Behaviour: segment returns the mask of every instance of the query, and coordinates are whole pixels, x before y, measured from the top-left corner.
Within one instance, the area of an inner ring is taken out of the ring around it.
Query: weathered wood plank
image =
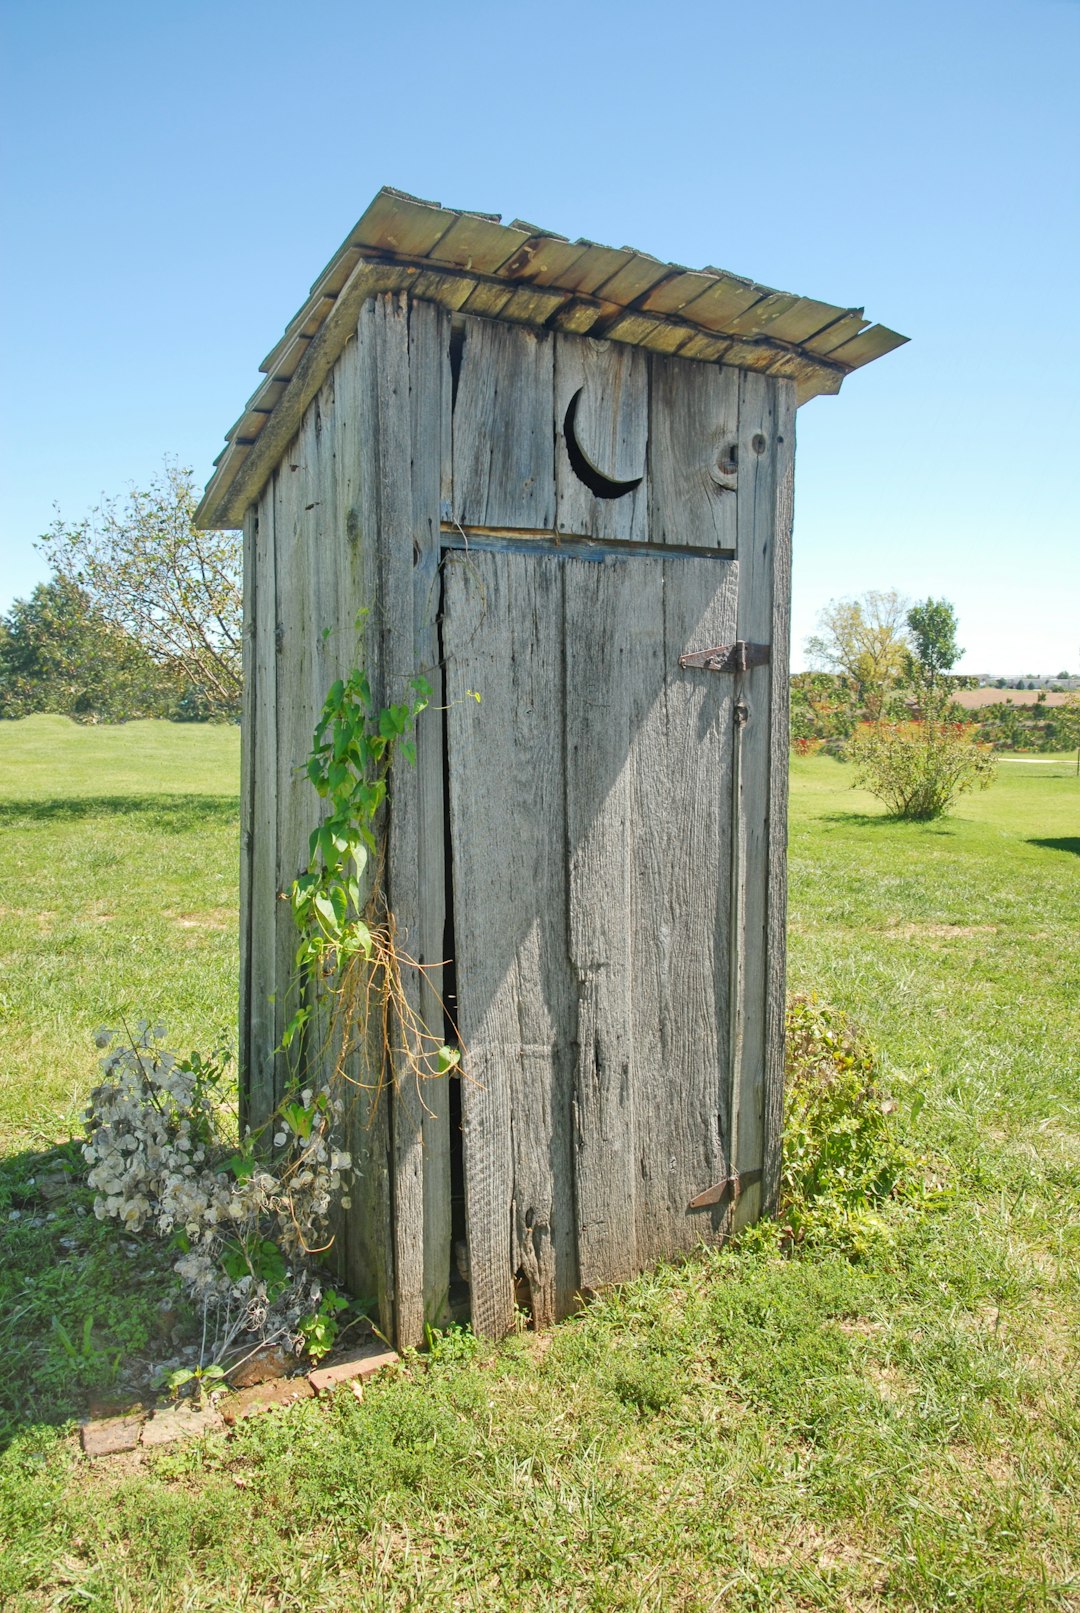
[[[381,637],[383,568],[380,497],[383,466],[380,462],[380,312],[374,298],[361,306],[354,341],[345,348],[335,380],[343,418],[341,445],[348,471],[345,548],[342,564],[340,615],[346,644],[357,637],[353,622],[362,610],[357,658],[369,671],[376,706],[386,703]],[[394,1328],[394,1295],[392,1226],[390,1104],[387,1087],[392,1075],[385,1057],[380,1026],[371,1024],[366,1041],[348,1057],[347,1133],[354,1164],[346,1253],[346,1277],[352,1292],[375,1299],[379,1325],[389,1338]]]
[[[640,306],[643,311],[666,315],[678,314],[706,292],[715,289],[717,276],[699,271],[684,270],[670,275],[652,288],[641,299]]]
[[[603,333],[607,339],[664,353],[670,354],[680,350],[691,334],[690,327],[669,321],[657,316],[630,310],[604,322]]]
[[[443,967],[446,954],[445,780],[444,683],[439,640],[441,589],[440,518],[443,462],[450,448],[452,386],[449,361],[450,315],[428,303],[411,304],[409,342],[414,566],[413,590],[415,670],[432,685],[431,705],[420,716],[417,727],[416,793],[417,811],[415,934],[407,942],[423,972],[417,979],[417,1012],[429,1035],[441,1038],[444,1030]],[[437,1327],[447,1320],[452,1235],[449,1083],[428,1060],[430,1075],[420,1091],[424,1237],[422,1290],[424,1321]]]
[[[319,554],[319,635],[324,695],[336,678],[347,675],[354,665],[368,663],[362,632],[355,623],[360,607],[375,604],[373,514],[364,500],[369,497],[372,480],[358,426],[360,367],[355,343],[349,343],[334,369],[331,429],[332,485],[323,487],[325,538]],[[334,1018],[339,979],[322,981],[316,996],[315,1046],[324,1049],[323,1076],[327,1079],[340,1064],[345,1078],[343,1133],[353,1159],[350,1210],[342,1209],[335,1218],[333,1264],[353,1292],[378,1299],[358,1220],[371,1207],[377,1215],[384,1208],[378,1187],[379,1124],[368,1126],[373,1084],[381,1079],[381,1058],[369,1069],[372,1049],[346,1055],[342,1044],[348,1033]]]
[[[790,314],[796,303],[800,300],[796,295],[779,292],[770,292],[750,307],[732,318],[727,327],[730,333],[746,337],[760,334],[770,329],[774,321]],[[820,328],[820,324],[824,323],[823,318],[815,328]]]
[[[412,459],[407,302],[403,296],[384,293],[363,310],[364,348],[376,378],[366,441],[368,473],[373,480],[377,590],[368,643],[375,675],[372,687],[379,705],[403,702],[416,669],[413,615],[413,504],[408,468]],[[418,1046],[394,1014],[391,1021],[383,1110],[390,1120],[390,1148],[395,1340],[413,1346],[423,1339],[423,1170],[420,1107],[411,1063],[417,1056]],[[417,804],[415,771],[400,756],[392,767],[389,783],[391,806],[385,818],[386,854],[384,896],[397,941],[408,950],[417,921]],[[402,972],[402,986],[414,1008],[418,997],[414,974],[406,967]]]
[[[315,798],[302,771],[309,750],[313,725],[314,649],[317,627],[313,620],[312,552],[314,548],[310,504],[316,493],[315,447],[317,403],[308,410],[277,476],[275,507],[278,665],[276,802],[277,806],[275,904],[265,921],[273,925],[276,937],[275,992],[275,1040],[279,1047],[288,1022],[307,997],[305,984],[297,979],[294,964],[297,936],[288,895],[294,880],[309,864],[308,837],[315,814],[311,803]],[[290,1073],[294,1079],[304,1075],[301,1045],[296,1043],[290,1052],[277,1055],[274,1100],[281,1102]]]
[[[727,337],[704,332],[693,331],[679,350],[679,357],[709,362],[715,362],[723,358],[732,346],[732,340]]]
[[[839,318],[847,311],[813,299],[796,297],[788,310],[773,314],[767,325],[767,332],[771,339],[792,343],[801,343]]]
[[[662,596],[633,636],[642,696],[630,757],[633,832],[631,914],[635,1107],[644,1120],[637,1130],[636,1244],[641,1267],[721,1233],[721,1216],[686,1210],[690,1199],[726,1175],[729,1067],[728,974],[733,695],[731,678],[703,671],[679,671],[680,654],[732,640],[736,621],[738,567],[718,559],[662,563]]]
[[[563,306],[566,300],[563,293],[535,287],[517,285],[512,288],[510,297],[500,310],[499,317],[504,320],[525,324],[543,325],[554,312]]]
[[[650,483],[650,540],[698,547],[735,548],[738,473],[738,373],[724,366],[690,365],[655,355],[651,360],[649,475]]]
[[[499,269],[499,276],[528,282],[537,286],[564,285],[566,272],[582,257],[587,249],[582,243],[572,243],[561,237],[532,234]]]
[[[683,319],[711,331],[725,332],[732,320],[752,307],[765,293],[767,289],[740,277],[720,271],[696,297],[685,303],[680,311]]]
[[[638,1129],[652,1125],[652,1115],[638,1112],[639,1069],[633,1034],[633,999],[638,986],[633,969],[631,872],[637,828],[630,756],[632,735],[644,720],[643,693],[661,667],[657,605],[662,598],[662,561],[646,563],[635,558],[599,567],[572,560],[565,563],[566,790],[570,964],[577,998],[574,1089],[575,1195],[580,1283],[589,1290],[627,1278],[640,1270],[637,1251]]]
[[[745,369],[767,370],[785,351],[772,345],[766,339],[747,339],[736,337],[725,355],[724,364]]]
[[[336,296],[319,294],[312,297],[294,318],[279,341],[261,363],[260,368],[273,378],[290,378],[298,366],[307,345],[321,327],[334,305]]]
[[[452,550],[483,550],[506,553],[552,554],[595,562],[626,558],[630,555],[666,559],[681,557],[698,558],[703,557],[735,559],[735,550],[714,550],[700,547],[593,538],[574,534],[528,531],[523,529],[462,527],[452,523],[444,523],[441,536],[442,548]]]
[[[672,266],[646,254],[633,252],[625,264],[618,269],[605,281],[595,288],[597,294],[606,300],[617,303],[625,307],[657,285],[671,277]]]
[[[846,342],[832,349],[829,355],[831,361],[852,368],[860,367],[906,343],[910,339],[881,325],[873,325]]]
[[[553,330],[579,335],[584,335],[592,330],[606,318],[615,318],[619,313],[617,306],[600,302],[588,296],[574,296],[566,298],[560,307],[550,315],[547,322]]]
[[[529,232],[501,225],[497,217],[465,213],[459,215],[427,255],[429,260],[479,274],[493,273],[527,241]]]
[[[465,316],[459,384],[454,411],[453,454],[453,517],[462,524],[552,527],[555,511],[554,440],[552,424],[554,338],[549,334]]]
[[[599,288],[629,263],[634,255],[630,249],[615,249],[582,239],[572,244],[581,249],[581,255],[563,269],[558,278],[557,285],[560,290],[577,292],[587,296],[596,294]]]
[[[740,732],[737,794],[734,806],[737,922],[739,1027],[732,1083],[733,1134],[732,1165],[739,1172],[764,1169],[767,1109],[771,1128],[776,1124],[777,1084],[782,1088],[784,943],[783,928],[783,869],[770,870],[770,858],[783,855],[785,798],[782,760],[786,760],[787,602],[776,597],[777,571],[781,588],[787,584],[790,525],[777,536],[778,485],[789,477],[793,442],[793,389],[790,382],[744,373],[740,379],[740,485],[738,498],[740,575],[738,637],[771,645],[774,661],[735,678],[736,698],[745,704],[747,715]],[[747,1188],[734,1207],[733,1226],[745,1225],[761,1212],[763,1185]]]
[[[455,935],[460,1029],[467,1051],[462,1090],[472,1323],[483,1334],[506,1332],[513,1317],[512,1273],[519,1270],[529,1284],[536,1325],[544,1325],[571,1306],[578,1284],[575,1250],[570,1106],[573,1070],[568,1028],[574,1011],[567,966],[563,735],[558,713],[563,699],[562,567],[559,560],[487,555],[447,555],[443,565]],[[484,697],[479,708],[467,698],[471,687]]]
[[[490,318],[499,315],[509,301],[512,294],[513,287],[485,279],[475,283],[469,295],[461,305],[463,311],[473,315]]]
[[[251,743],[254,761],[250,898],[249,1059],[247,1074],[247,1119],[254,1130],[265,1122],[275,1106],[274,1077],[276,962],[275,944],[277,815],[276,808],[278,667],[275,518],[276,510],[276,476],[266,489],[259,503],[255,540],[256,585],[253,622],[254,702]]]
[[[846,312],[832,323],[817,333],[805,339],[802,345],[808,352],[826,356],[866,328],[869,322],[863,316],[864,312],[861,308]]]
[[[773,477],[773,557],[770,641],[772,645],[769,705],[769,796],[766,858],[767,880],[765,927],[765,1013],[763,1071],[763,1174],[760,1211],[771,1214],[776,1212],[780,1183],[783,1131],[786,989],[787,849],[789,757],[789,693],[792,542],[797,395],[790,382],[778,385],[775,420],[776,444]]]
[[[648,538],[649,492],[647,470],[649,419],[648,394],[648,359],[636,349],[560,334],[555,339],[556,522],[559,531],[599,538],[644,541]],[[572,427],[574,443],[593,471],[614,484],[638,483],[621,496],[599,497],[575,469],[566,441],[567,412],[575,399]]]
[[[421,257],[427,254],[453,224],[457,216],[456,212],[385,186],[375,197],[350,234],[340,251],[345,252],[351,246],[373,247],[407,257]]]
[[[256,601],[260,581],[257,563],[258,511],[252,506],[245,517],[243,536],[243,590],[241,747],[239,977],[238,1051],[240,1119],[241,1129],[249,1122],[250,1100],[248,1083],[252,1062],[251,1012],[253,840],[256,779],[255,722],[257,678],[255,633],[257,614]]]

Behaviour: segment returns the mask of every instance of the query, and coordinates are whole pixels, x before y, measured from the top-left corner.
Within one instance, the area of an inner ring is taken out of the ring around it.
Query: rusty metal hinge
[[[743,673],[753,667],[770,664],[771,646],[743,641],[736,641],[732,646],[723,645],[697,652],[691,652],[681,655],[678,663],[681,668],[695,668],[726,673]]]
[[[711,1207],[721,1202],[729,1196],[736,1200],[745,1188],[760,1182],[763,1174],[761,1169],[754,1169],[749,1171],[735,1172],[691,1199],[687,1205],[688,1210]]]

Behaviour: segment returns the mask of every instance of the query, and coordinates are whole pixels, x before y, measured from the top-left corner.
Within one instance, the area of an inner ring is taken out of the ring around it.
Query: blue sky
[[[948,597],[958,609],[965,670],[1016,673],[1080,672],[1080,294],[1080,3],[1076,0],[917,0],[886,8],[845,2],[484,6],[247,3],[2,0],[4,412],[0,427],[0,610],[47,575],[33,544],[58,506],[68,519],[152,476],[169,453],[206,479],[224,434],[257,382],[257,365],[305,296],[308,286],[380,185],[697,265],[712,264],[832,303],[858,305],[913,340],[799,412],[793,639],[796,659],[825,602],[873,588]]]

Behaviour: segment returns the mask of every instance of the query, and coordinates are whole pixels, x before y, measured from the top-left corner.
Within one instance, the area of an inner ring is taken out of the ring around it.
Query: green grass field
[[[71,1137],[95,1067],[91,1031],[123,1016],[164,1018],[182,1045],[207,1046],[234,1014],[237,732],[146,723],[93,731],[42,718],[0,726],[0,935],[3,1025],[0,1323],[7,1446],[0,1473],[0,1605],[15,1609],[178,1610],[548,1609],[1074,1609],[1080,1607],[1080,1213],[1080,786],[1073,761],[1033,765],[1004,759],[997,782],[938,825],[891,824],[828,757],[795,762],[792,789],[790,984],[851,1010],[881,1048],[903,1131],[943,1191],[923,1214],[898,1206],[866,1259],[739,1247],[662,1269],[609,1294],[541,1340],[525,1333],[492,1350],[458,1334],[364,1393],[249,1421],[235,1436],[111,1466],[86,1464],[66,1423],[94,1384],[108,1384],[116,1351],[154,1353],[154,1317],[167,1282],[138,1245],[98,1225],[77,1193],[42,1214],[26,1184],[44,1150]],[[59,1342],[54,1315],[76,1345],[74,1358]]]

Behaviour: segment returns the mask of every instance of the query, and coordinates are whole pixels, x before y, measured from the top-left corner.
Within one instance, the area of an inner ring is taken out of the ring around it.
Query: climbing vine
[[[330,1043],[335,1077],[379,1087],[387,1056],[393,1068],[421,1076],[442,1075],[459,1064],[460,1054],[421,1024],[403,984],[402,970],[423,967],[400,949],[383,887],[385,852],[378,828],[395,754],[416,765],[415,723],[433,695],[429,683],[420,675],[410,681],[407,700],[377,707],[366,671],[358,666],[330,687],[316,726],[304,772],[328,809],[309,839],[309,866],[292,884],[289,897],[299,937],[295,958],[295,1007],[281,1040],[287,1053],[314,1017],[320,1000],[328,1005],[324,1042],[309,1049],[307,1062],[324,1057]],[[367,1077],[349,1076],[350,1054],[366,1050]]]

